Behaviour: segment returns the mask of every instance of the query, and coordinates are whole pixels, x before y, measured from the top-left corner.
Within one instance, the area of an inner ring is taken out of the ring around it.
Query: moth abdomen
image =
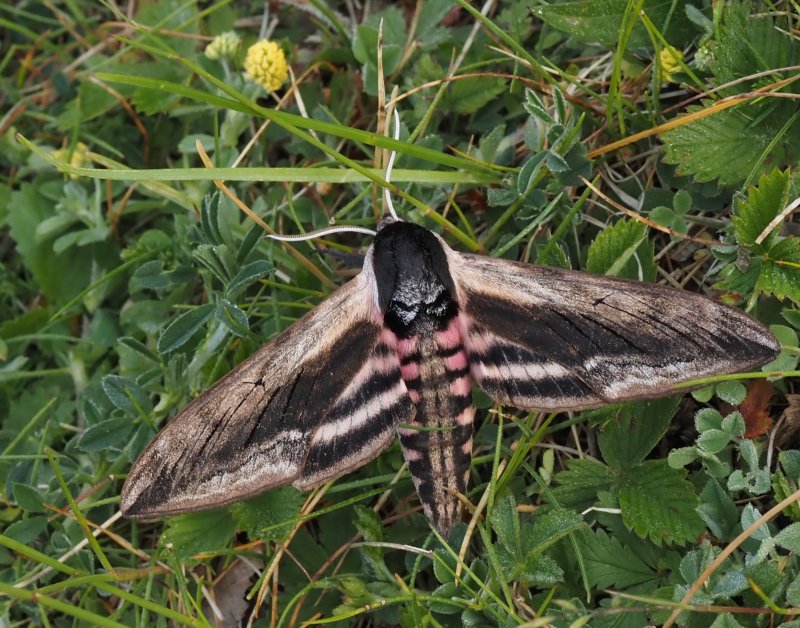
[[[472,380],[467,355],[460,332],[461,326],[456,316],[443,329],[398,340],[398,347],[402,376],[416,410],[415,420],[398,427],[402,449],[426,515],[442,536],[447,536],[460,517],[462,505],[457,495],[465,493],[472,451],[473,422],[475,411],[471,399]]]

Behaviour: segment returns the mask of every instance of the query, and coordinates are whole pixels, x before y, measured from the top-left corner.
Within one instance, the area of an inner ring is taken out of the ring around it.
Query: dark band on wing
[[[303,471],[295,485],[307,487],[319,481],[326,481],[374,458],[394,439],[395,427],[399,422],[413,420],[415,410],[402,379],[397,354],[384,343],[380,341],[374,353],[366,359],[362,366],[369,374],[358,387],[336,402],[319,421],[311,436],[311,444]]]
[[[720,329],[716,334],[705,337],[690,333],[689,329],[681,329],[676,323],[660,319],[652,302],[637,302],[638,308],[627,309],[608,298],[600,301],[591,311],[561,312],[555,309],[527,309],[512,302],[475,292],[469,295],[468,312],[478,323],[491,329],[513,344],[536,348],[539,353],[579,373],[587,360],[599,355],[612,361],[622,357],[634,364],[646,357],[647,366],[660,367],[673,363],[677,357],[684,361],[696,357],[709,358],[709,352],[719,356],[728,353],[752,355],[753,345],[735,333]],[[519,321],[528,319],[524,326]]]
[[[413,404],[406,394],[397,398],[393,404],[385,407],[367,421],[354,429],[343,429],[341,434],[329,440],[316,443],[310,449],[302,477],[309,477],[323,475],[328,476],[335,475],[340,468],[343,473],[353,467],[353,457],[357,456],[375,444],[387,441],[383,446],[372,449],[369,456],[359,458],[359,464],[377,456],[388,443],[394,439],[395,427],[398,422],[413,415]],[[346,418],[341,423],[346,426]]]
[[[359,409],[372,400],[386,393],[396,386],[401,380],[401,375],[399,367],[386,373],[376,372],[357,390],[349,397],[340,401],[337,405],[332,408],[325,418],[325,422],[320,422],[320,426],[337,422],[356,413]]]
[[[513,404],[514,400],[523,405],[525,400],[532,399],[552,400],[563,399],[586,398],[588,403],[596,403],[588,398],[597,398],[596,393],[582,381],[573,377],[566,377],[556,379],[539,379],[535,381],[520,379],[485,379],[480,382],[480,387],[492,398],[498,397],[507,399]]]

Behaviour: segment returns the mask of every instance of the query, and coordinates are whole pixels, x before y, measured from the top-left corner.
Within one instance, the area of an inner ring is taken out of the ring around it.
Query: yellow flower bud
[[[267,40],[262,40],[250,46],[247,52],[244,67],[247,77],[251,80],[258,83],[268,90],[273,91],[279,88],[286,80],[288,76],[288,68],[284,53],[277,43]]]
[[[239,45],[242,39],[233,31],[229,31],[216,36],[208,45],[204,51],[205,56],[211,60],[218,60],[222,58],[230,58],[234,56]]]
[[[667,46],[661,50],[659,54],[660,70],[660,78],[663,83],[668,83],[673,81],[673,74],[681,70],[681,64],[678,62],[683,60],[684,56],[681,51],[671,46]]]
[[[69,149],[65,147],[52,151],[52,156],[61,161],[63,161],[70,157],[69,165],[77,168],[83,166],[87,159],[88,147],[84,142],[77,141],[70,155]],[[78,179],[77,175],[72,174],[68,176],[72,179]]]

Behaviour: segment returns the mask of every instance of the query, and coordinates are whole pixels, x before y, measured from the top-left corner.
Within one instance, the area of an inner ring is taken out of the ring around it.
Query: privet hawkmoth
[[[691,379],[754,368],[774,358],[780,346],[762,325],[737,310],[693,293],[654,285],[462,253],[452,250],[437,234],[411,223],[386,217],[366,255],[362,272],[187,406],[159,434],[134,464],[121,493],[121,512],[128,517],[151,517],[219,507],[288,483],[304,490],[338,477],[374,459],[398,436],[424,511],[433,526],[446,537],[461,516],[458,494],[466,491],[472,446],[472,385],[477,385],[496,402],[528,410],[580,410],[605,404],[668,395],[675,384]]]

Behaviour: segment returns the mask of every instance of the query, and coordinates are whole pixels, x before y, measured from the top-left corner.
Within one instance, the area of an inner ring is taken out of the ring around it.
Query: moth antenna
[[[396,220],[400,220],[394,208],[389,189],[384,187],[384,193],[385,203],[391,216]],[[396,155],[396,151],[392,150],[389,157],[386,169],[385,179],[389,184],[391,181],[391,175]],[[394,139],[399,141],[400,129],[400,121],[396,106],[393,110],[394,132]]]
[[[298,242],[299,241],[305,241],[335,233],[342,232],[351,232],[367,234],[373,236],[377,235],[376,231],[365,227],[344,225],[336,225],[301,234],[290,235],[267,234],[266,237],[274,240]],[[395,220],[399,220],[398,216],[393,206],[389,190],[384,188],[385,201],[390,214]],[[392,150],[390,154],[386,169],[385,180],[390,183],[393,165],[396,157],[396,151]],[[400,119],[396,108],[393,109],[394,133],[394,139],[399,141],[400,129]]]
[[[377,232],[371,229],[365,227],[346,225],[335,225],[323,228],[302,234],[290,235],[266,234],[266,238],[282,241],[290,241],[294,242],[301,241],[305,241],[320,237],[323,237],[332,233],[345,232],[351,232],[362,233],[375,236]]]

